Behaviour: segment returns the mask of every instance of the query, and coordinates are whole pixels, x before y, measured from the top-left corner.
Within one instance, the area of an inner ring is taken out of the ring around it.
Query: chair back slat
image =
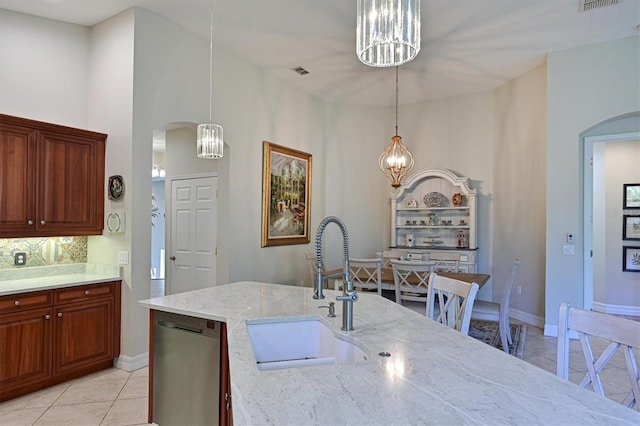
[[[478,283],[468,283],[458,280],[441,276],[434,272],[430,278],[430,283],[431,287],[427,304],[427,315],[434,320],[459,331],[464,334],[468,334],[473,304],[479,288]]]
[[[378,258],[363,259],[359,258],[350,258],[349,261],[350,274],[353,284],[356,289],[373,289],[377,290],[378,295],[382,295],[382,282],[381,275],[382,259]]]
[[[391,264],[393,271],[396,301],[401,305],[403,300],[423,302],[427,303],[429,288],[429,277],[432,267],[431,263],[412,261],[404,261],[392,259]],[[425,306],[425,315],[426,313],[426,304]]]
[[[604,389],[601,379],[601,373],[619,349],[623,354],[626,366],[625,370],[628,376],[631,387],[622,403],[628,407],[640,411],[640,377],[634,352],[636,350],[640,350],[640,322],[635,321],[607,314],[579,309],[562,302],[559,313],[557,363],[557,375],[567,380],[569,376],[569,335],[573,332],[577,333],[587,368],[587,373],[578,385],[587,388],[591,386],[595,392],[605,397]],[[609,342],[597,359],[592,346],[592,338],[603,339]]]

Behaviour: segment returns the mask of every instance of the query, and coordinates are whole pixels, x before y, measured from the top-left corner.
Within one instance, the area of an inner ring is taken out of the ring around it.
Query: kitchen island
[[[313,289],[256,282],[238,282],[230,284],[142,301],[141,305],[151,309],[226,322],[232,398],[234,425],[375,424],[623,424],[640,425],[640,414],[586,390],[492,347],[432,321],[421,315],[374,294],[361,293],[358,301],[354,303],[354,330],[345,334],[368,354],[368,361],[267,371],[258,370],[247,329],[246,320],[262,318],[317,316],[340,334],[342,303],[336,303],[336,318],[327,318],[327,306],[340,292],[326,290],[324,300],[313,300]],[[379,357],[380,352],[388,352],[390,357]]]

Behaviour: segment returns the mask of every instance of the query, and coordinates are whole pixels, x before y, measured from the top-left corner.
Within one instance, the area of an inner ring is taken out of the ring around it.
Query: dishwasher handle
[[[199,328],[196,328],[171,322],[160,320],[159,320],[155,323],[160,326],[172,329],[176,329],[185,331],[197,334],[203,334],[203,330]]]

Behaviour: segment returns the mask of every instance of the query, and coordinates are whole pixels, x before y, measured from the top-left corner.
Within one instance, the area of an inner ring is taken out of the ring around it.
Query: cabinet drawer
[[[110,282],[106,283],[87,285],[67,288],[63,289],[55,290],[55,304],[71,303],[90,300],[107,297],[113,297],[115,292],[114,287],[115,282]]]
[[[21,312],[26,310],[52,306],[53,302],[53,291],[49,290],[41,291],[4,296],[0,296],[0,313],[1,315]]]

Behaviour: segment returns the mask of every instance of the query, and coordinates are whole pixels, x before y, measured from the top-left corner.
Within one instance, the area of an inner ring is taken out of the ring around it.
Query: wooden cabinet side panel
[[[230,381],[229,364],[228,345],[226,323],[221,323],[221,332],[220,381],[220,419],[219,424],[231,426],[233,424],[232,405],[231,385]]]
[[[33,385],[48,379],[51,373],[51,308],[30,310],[20,313],[0,316],[0,400],[10,397],[17,390],[21,388],[33,387]]]

